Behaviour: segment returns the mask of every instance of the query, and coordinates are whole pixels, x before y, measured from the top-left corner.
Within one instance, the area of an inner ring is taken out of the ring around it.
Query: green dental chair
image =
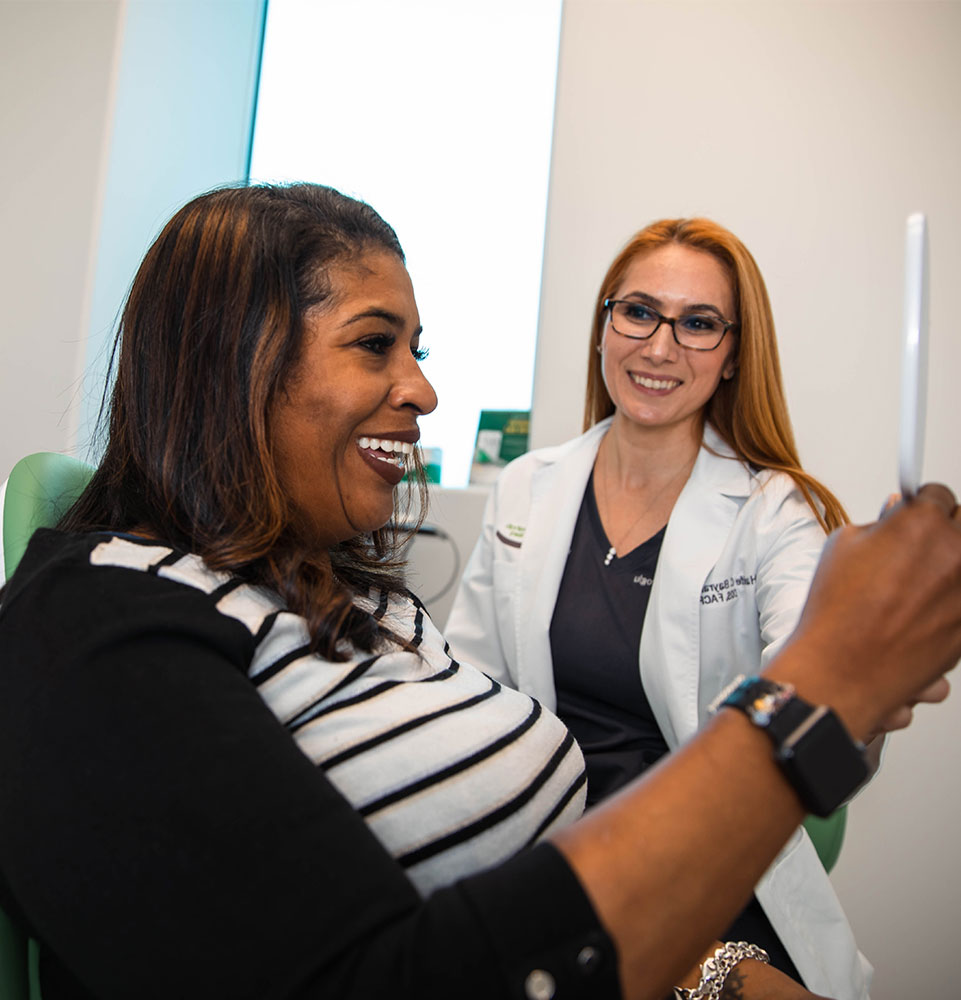
[[[24,458],[15,465],[7,481],[0,488],[0,513],[3,517],[0,535],[0,579],[10,577],[22,557],[30,537],[37,528],[53,526],[85,487],[93,472],[92,468],[71,457],[52,453],[37,453]],[[39,980],[39,948],[37,942],[28,937],[0,910],[0,1000],[41,1000]]]

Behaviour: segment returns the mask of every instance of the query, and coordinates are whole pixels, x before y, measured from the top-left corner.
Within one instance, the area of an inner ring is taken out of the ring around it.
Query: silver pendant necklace
[[[682,468],[679,473],[666,482],[633,522],[621,539],[621,545],[625,543],[645,515],[653,509],[655,505],[680,476],[686,473],[689,474],[689,468]],[[604,567],[609,567],[617,555],[617,548],[615,544],[611,544],[606,553],[603,560]],[[612,509],[609,503],[607,488],[607,478],[606,473],[602,479],[602,490],[605,507],[610,515]]]

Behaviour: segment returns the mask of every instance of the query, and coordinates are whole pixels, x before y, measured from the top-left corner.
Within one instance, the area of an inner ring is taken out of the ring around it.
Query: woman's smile
[[[677,378],[666,378],[638,372],[629,372],[629,377],[634,384],[643,390],[661,395],[668,393],[682,384],[682,380]]]
[[[391,485],[397,485],[401,480],[406,470],[406,464],[414,450],[414,445],[419,437],[419,431],[412,432],[391,432],[380,437],[364,436],[357,439],[357,446],[362,458]]]

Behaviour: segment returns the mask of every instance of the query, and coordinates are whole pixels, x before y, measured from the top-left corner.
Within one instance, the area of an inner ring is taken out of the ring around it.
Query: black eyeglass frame
[[[719,316],[724,328],[716,344],[711,347],[698,347],[683,343],[679,340],[676,329],[676,323],[686,316],[670,318],[665,316],[648,303],[635,300],[621,300],[610,298],[606,298],[603,303],[603,307],[608,313],[608,320],[613,330],[620,336],[635,340],[647,340],[654,336],[660,326],[666,323],[671,327],[673,339],[680,347],[691,350],[706,352],[715,350],[720,346],[729,330],[739,325],[736,321],[727,321],[723,316]],[[642,305],[657,317],[658,321],[651,333],[646,336],[642,336],[624,333],[616,328],[613,321],[613,307],[620,303],[636,305]]]

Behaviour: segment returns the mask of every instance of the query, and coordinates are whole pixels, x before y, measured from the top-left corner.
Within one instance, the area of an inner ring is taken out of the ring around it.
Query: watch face
[[[814,706],[796,696],[793,686],[758,677],[739,679],[718,697],[718,705],[737,708],[744,712],[754,724],[767,733],[775,748],[775,758],[808,810],[818,816],[828,816],[854,793],[867,777],[869,770],[863,754],[863,746],[852,739],[837,716],[826,706]]]
[[[822,817],[830,814],[847,800],[867,778],[869,770],[860,745],[854,742],[838,718],[831,710],[822,706],[812,710],[805,720],[778,746],[775,756],[807,808],[814,814]]]

